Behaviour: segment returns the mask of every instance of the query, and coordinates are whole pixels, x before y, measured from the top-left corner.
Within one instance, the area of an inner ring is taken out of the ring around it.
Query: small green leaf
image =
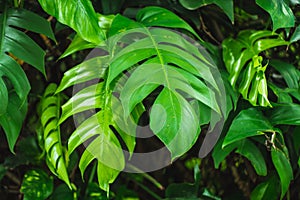
[[[293,171],[288,157],[284,152],[279,149],[275,148],[277,149],[272,148],[271,153],[273,163],[275,167],[280,178],[281,184],[281,198],[279,199],[283,199],[289,187],[290,183],[293,178]]]
[[[256,0],[256,3],[270,14],[271,17],[273,22],[273,30],[275,31],[280,28],[286,28],[293,27],[295,23],[295,17],[291,9],[285,1],[286,0]]]
[[[24,200],[33,200],[31,199],[40,200],[44,200],[48,198],[51,194],[53,190],[53,178],[48,176],[43,170],[37,169],[35,170],[31,170],[27,172],[24,176],[22,184],[20,191],[24,194]]]
[[[250,137],[258,135],[263,135],[264,130],[265,131],[274,131],[274,129],[269,121],[263,116],[262,112],[254,108],[250,108],[246,110],[243,110],[236,116],[231,125],[226,135],[223,143],[223,147],[225,147],[230,144],[237,141]]]

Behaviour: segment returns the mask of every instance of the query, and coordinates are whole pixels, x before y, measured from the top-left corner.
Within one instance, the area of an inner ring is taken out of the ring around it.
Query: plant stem
[[[160,183],[154,178],[148,174],[142,171],[136,167],[132,165],[128,164],[128,167],[132,169],[138,173],[142,174],[140,175],[142,176],[149,181],[155,185],[158,189],[163,190],[164,190],[164,186]]]
[[[149,189],[141,183],[137,182],[139,181],[133,180],[136,184],[144,190],[153,197],[158,200],[159,200],[163,199],[158,195]]]

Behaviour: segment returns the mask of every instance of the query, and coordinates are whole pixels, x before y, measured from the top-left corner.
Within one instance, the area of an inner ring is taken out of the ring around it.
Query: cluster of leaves
[[[230,156],[240,155],[250,163],[257,175],[250,193],[247,197],[253,199],[281,199],[291,194],[290,184],[293,179],[297,181],[300,164],[300,143],[298,135],[300,120],[299,87],[300,73],[297,67],[297,60],[289,61],[280,57],[280,53],[296,54],[300,32],[295,19],[297,18],[296,7],[300,2],[295,0],[285,1],[257,0],[251,3],[217,0],[201,1],[185,0],[157,2],[124,0],[101,1],[99,12],[103,14],[96,12],[92,2],[71,0],[61,1],[38,0],[42,9],[62,24],[73,29],[75,34],[70,45],[60,57],[62,59],[86,49],[96,48],[100,54],[86,60],[75,66],[69,66],[58,86],[54,84],[48,84],[44,91],[38,109],[40,123],[37,127],[39,145],[42,150],[40,157],[44,157],[51,172],[66,183],[53,191],[53,178],[40,170],[30,170],[25,174],[21,189],[26,199],[62,198],[75,199],[80,193],[69,176],[71,170],[76,169],[72,163],[72,156],[77,156],[78,164],[83,180],[87,173],[91,176],[83,198],[90,199],[92,193],[107,199],[103,191],[117,198],[123,198],[111,192],[109,184],[114,182],[134,153],[136,145],[136,130],[145,113],[149,114],[149,127],[154,134],[170,152],[172,161],[188,152],[198,140],[201,130],[210,123],[211,129],[223,125],[217,122],[225,121],[220,137],[211,155],[216,169],[226,166]],[[27,99],[30,89],[28,78],[22,68],[24,62],[34,67],[45,75],[44,61],[45,52],[28,35],[28,31],[44,35],[55,41],[49,22],[40,16],[22,8],[22,1],[1,1],[0,12],[0,97],[2,101],[0,108],[0,124],[7,138],[10,151],[14,153],[14,147],[24,122],[28,108]],[[171,184],[166,191],[165,198],[202,198],[217,199],[207,190],[200,187],[199,168],[195,165],[195,184]],[[77,127],[70,133],[61,134],[61,128],[73,116]],[[65,101],[64,94],[70,87],[74,87],[73,96]],[[215,9],[220,16],[207,21],[207,17]],[[94,187],[92,179],[96,175],[100,189]],[[232,24],[250,24],[247,30]],[[248,22],[256,18],[257,27]],[[153,198],[161,198],[149,190]],[[151,177],[144,175],[147,179],[157,184]],[[222,27],[216,28],[215,23],[221,23]],[[79,157],[75,149],[82,150]],[[41,184],[40,191],[34,192]],[[180,15],[192,23],[183,20]],[[193,27],[197,28],[201,38]],[[273,24],[266,24],[269,19]],[[219,48],[213,44],[220,43]],[[237,161],[233,167],[239,166]],[[67,138],[66,144],[62,137]],[[215,144],[210,143],[210,149]],[[224,15],[228,18],[219,17]]]

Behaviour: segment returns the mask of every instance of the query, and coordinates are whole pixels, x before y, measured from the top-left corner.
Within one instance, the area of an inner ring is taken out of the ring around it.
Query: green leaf
[[[172,28],[180,28],[188,31],[198,38],[201,42],[202,41],[201,39],[191,26],[181,18],[177,16],[177,15],[166,9],[160,7],[152,6],[148,6],[148,7],[141,9],[138,13],[136,17],[137,21],[141,23],[146,27],[157,26]]]
[[[31,199],[40,200],[44,200],[48,198],[51,194],[53,190],[53,178],[48,176],[44,171],[39,169],[34,169],[36,170],[31,170],[26,172],[24,176],[20,191],[24,194],[24,200],[33,200]]]
[[[67,169],[67,165],[64,156],[64,151],[62,145],[60,133],[60,128],[58,122],[60,114],[60,102],[61,100],[59,95],[54,94],[57,88],[56,84],[49,84],[44,93],[41,103],[41,114],[40,112],[41,123],[43,128],[44,148],[47,154],[46,157],[48,166],[52,172],[65,182],[70,188],[72,188],[68,176]]]
[[[224,141],[224,139],[219,139],[217,143],[213,150],[212,155],[212,156],[214,163],[214,167],[217,169],[223,160],[235,149],[239,146],[240,142],[238,142],[232,143],[226,146],[227,147],[222,147],[222,145]]]
[[[19,98],[15,93],[11,93],[10,95],[9,93],[9,100],[6,113],[2,114],[0,117],[0,124],[4,131],[5,132],[9,147],[10,151],[14,153],[14,147],[21,130],[27,111],[27,102],[22,102]]]
[[[287,84],[288,87],[298,89],[299,87],[300,75],[300,71],[294,66],[288,63],[278,60],[271,60],[270,65],[278,71],[282,76]]]
[[[106,37],[104,32],[101,28],[98,23],[98,17],[92,5],[91,1],[79,0],[81,1],[73,0],[60,1],[58,0],[38,0],[43,9],[49,14],[55,17],[60,22],[70,27],[76,31],[78,35],[86,41],[91,42],[96,44],[100,44]]]
[[[269,13],[273,22],[273,29],[274,31],[280,28],[286,28],[293,27],[295,23],[295,17],[291,9],[285,1],[286,0],[256,0],[256,3],[266,11]]]
[[[101,1],[102,11],[105,14],[115,14],[119,13],[121,8],[122,8],[122,4],[123,5],[125,0],[111,0],[109,1]]]
[[[54,40],[55,39],[49,22],[38,15],[24,9],[16,9],[8,8],[5,3],[0,14],[0,91],[0,95],[2,103],[0,107],[0,125],[3,128],[9,143],[10,150],[13,152],[13,148],[21,129],[21,127],[27,111],[27,96],[30,90],[30,84],[23,70],[13,58],[23,60],[37,69],[45,75],[44,62],[44,58],[45,52],[27,35],[21,30],[25,30],[42,34],[47,36]]]
[[[254,143],[253,143],[249,140],[245,140],[243,141],[242,141],[235,152],[240,154],[248,159],[251,163],[255,170],[258,175],[262,176],[266,176],[267,174],[267,168],[265,160],[261,152]]]
[[[273,109],[267,112],[268,117],[270,121],[273,125],[285,124],[286,125],[300,125],[300,106],[299,104],[295,104],[291,103],[289,104],[276,104]]]
[[[264,30],[264,31],[243,30],[239,33],[237,39],[229,38],[225,39],[222,44],[223,50],[223,60],[225,64],[226,68],[229,73],[229,81],[232,87],[237,90],[242,94],[243,98],[249,101],[254,106],[258,105],[266,107],[271,105],[268,99],[267,81],[266,79],[265,72],[268,65],[263,65],[263,58],[259,55],[261,52],[274,47],[284,45],[288,45],[290,42],[285,41],[281,36],[273,32]]]
[[[89,42],[88,42],[80,37],[78,34],[76,34],[71,43],[61,56],[58,58],[61,59],[70,55],[76,52],[81,50],[95,48],[97,45],[93,43]]]
[[[142,101],[148,99],[148,95],[152,98],[152,92],[160,86],[164,87],[153,99],[154,104],[150,116],[150,126],[171,151],[173,159],[183,154],[190,149],[197,139],[200,132],[199,109],[191,106],[192,99],[208,107],[204,112],[214,112],[220,116],[220,108],[216,100],[216,95],[220,96],[220,89],[212,71],[217,69],[207,52],[179,33],[167,29],[157,28],[148,28],[141,23],[135,22],[117,14],[109,31],[110,38],[100,47],[105,56],[99,56],[86,61],[66,72],[56,92],[60,92],[69,87],[80,83],[82,87],[62,107],[62,113],[59,123],[63,123],[68,117],[81,115],[84,119],[84,114],[88,112],[92,115],[85,118],[72,134],[68,142],[68,148],[69,154],[79,146],[84,144],[86,148],[83,153],[79,162],[79,167],[83,175],[89,165],[96,160],[98,181],[100,188],[108,192],[109,184],[113,182],[124,167],[125,161],[121,143],[128,149],[129,155],[133,152],[135,145],[136,125],[145,109]],[[146,9],[141,13],[147,16],[164,11],[168,16],[171,11]],[[166,117],[167,123],[163,124],[156,120],[161,118],[159,107],[165,109],[167,113]],[[181,23],[180,28],[187,28],[173,12],[170,16]],[[120,139],[115,135],[116,131],[119,135]],[[163,21],[159,22],[163,26]],[[81,84],[86,82],[91,84]]]
[[[278,199],[280,193],[280,189],[279,187],[280,183],[277,177],[275,176],[271,176],[267,181],[263,182],[256,186],[254,190],[251,193],[251,200],[263,200]]]
[[[210,4],[215,4],[223,10],[231,21],[233,24],[234,20],[234,10],[233,1],[231,0],[227,1],[221,0],[201,0],[197,1],[193,0],[179,0],[182,6],[188,9],[193,10],[203,7]]]
[[[224,140],[222,147],[225,147],[230,144],[243,139],[254,136],[259,135],[263,135],[263,132],[268,131],[275,131],[270,122],[263,116],[262,112],[254,108],[250,108],[246,110],[243,110],[236,116],[231,125]]]
[[[192,147],[192,146],[196,141],[200,133],[199,126],[199,120],[189,103],[185,99],[169,90],[170,89],[165,88],[159,95],[155,101],[150,114],[150,127],[156,135],[166,146],[170,150],[172,159],[174,159],[180,156]]]
[[[293,178],[293,171],[288,157],[284,152],[277,148],[272,148],[271,153],[273,163],[275,167],[280,178],[281,186],[281,198],[282,200],[287,191],[289,187],[290,183]]]
[[[290,39],[290,43],[293,43],[299,41],[300,37],[300,26],[297,26],[295,30]]]
[[[50,198],[52,200],[56,200],[60,199],[67,200],[74,200],[74,192],[71,190],[70,189],[66,184],[62,184],[56,187],[55,188]]]

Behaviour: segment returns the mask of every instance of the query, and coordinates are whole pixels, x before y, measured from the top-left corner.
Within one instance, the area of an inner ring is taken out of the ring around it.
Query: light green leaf
[[[280,28],[286,28],[293,27],[295,23],[295,17],[291,9],[284,0],[256,0],[256,3],[266,11],[269,13],[272,19],[273,23],[273,29],[274,31]]]
[[[236,89],[242,94],[244,99],[248,100],[254,106],[258,105],[266,107],[271,105],[268,99],[267,81],[266,79],[265,72],[268,65],[263,65],[263,59],[260,55],[261,52],[266,50],[277,46],[288,45],[290,42],[285,41],[281,36],[273,32],[265,30],[261,31],[245,30],[239,33],[236,39],[230,38],[225,39],[222,44],[223,50],[223,60],[225,64],[226,68],[229,73],[229,81],[232,87]],[[240,78],[242,81],[237,82]]]
[[[51,194],[53,190],[53,177],[49,176],[43,170],[37,169],[35,170],[31,170],[26,172],[24,176],[20,191],[24,194],[24,200],[33,200],[31,199],[40,200],[44,200],[48,198]]]
[[[49,14],[55,17],[60,22],[67,25],[72,28],[77,32],[79,36],[85,40],[96,44],[100,44],[106,37],[104,32],[101,28],[98,23],[98,17],[92,5],[91,1],[82,0],[76,1],[78,0],[67,0],[63,1],[57,0],[38,0],[43,9]]]
[[[166,146],[170,150],[172,159],[180,156],[193,146],[196,141],[200,133],[199,126],[199,120],[189,103],[183,98],[179,95],[165,88],[159,95],[155,101],[150,114],[150,127],[156,135]]]
[[[284,152],[277,148],[276,149],[272,148],[271,153],[273,163],[275,167],[280,178],[281,184],[281,198],[279,199],[283,199],[289,187],[290,183],[293,178],[293,171],[288,157]]]
[[[74,67],[68,71],[64,73],[64,75],[58,88],[57,87],[57,92],[60,92],[65,89],[76,84],[83,83],[90,80],[94,79],[98,79],[102,78],[106,70],[107,66],[106,66],[108,58],[107,56],[101,56],[103,57],[98,57],[92,58]]]
[[[44,93],[41,103],[41,111],[40,116],[43,129],[44,147],[47,154],[47,162],[49,169],[67,184],[71,188],[71,184],[68,177],[67,169],[67,165],[64,157],[64,153],[61,141],[60,128],[58,122],[60,114],[60,99],[59,95],[54,94],[57,88],[56,84],[49,84]]]
[[[254,108],[250,108],[246,110],[243,110],[236,116],[231,125],[224,140],[222,148],[223,147],[225,147],[230,144],[243,139],[254,136],[259,135],[263,135],[264,130],[265,131],[275,131],[270,122],[263,116],[262,112]]]
[[[207,5],[211,4],[215,4],[223,10],[231,21],[233,24],[234,20],[234,10],[233,1],[231,0],[227,1],[221,0],[197,0],[199,1],[191,0],[179,0],[179,1],[183,7],[188,8],[186,9],[194,10]]]

